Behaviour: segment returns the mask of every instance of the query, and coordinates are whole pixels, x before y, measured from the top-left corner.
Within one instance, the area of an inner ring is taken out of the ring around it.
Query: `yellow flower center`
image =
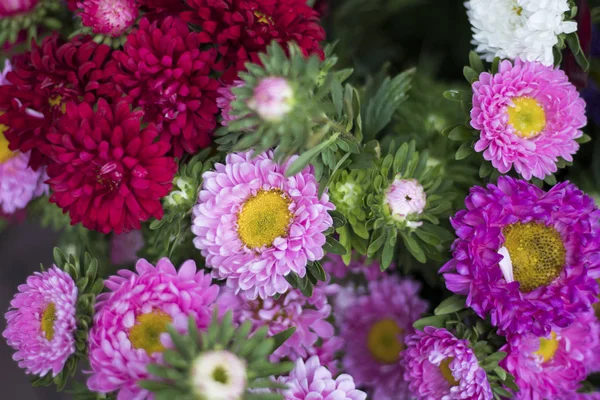
[[[542,357],[544,363],[550,361],[554,356],[559,346],[559,341],[555,332],[551,332],[551,339],[540,338],[540,345],[538,350],[533,353]]]
[[[397,324],[394,320],[388,318],[377,322],[372,326],[368,334],[367,342],[367,346],[373,357],[382,364],[392,364],[397,362],[400,357],[400,353],[404,348],[402,336],[404,331]]]
[[[52,95],[48,100],[49,105],[53,108],[56,108],[60,106],[60,110],[62,114],[66,113],[66,104],[67,103],[63,102],[63,97],[59,95]]]
[[[277,190],[261,190],[254,196],[248,199],[242,207],[237,219],[239,237],[248,248],[261,248],[264,246],[271,246],[274,240],[279,237],[283,237],[287,234],[287,230],[292,218],[289,208],[291,201],[282,191]]]
[[[136,324],[129,330],[129,338],[134,348],[139,349],[144,349],[149,354],[159,352],[163,352],[165,349],[160,340],[161,334],[167,331],[167,326],[172,323],[172,318],[167,314],[161,311],[156,311],[150,313],[139,315],[136,319]]]
[[[528,139],[533,138],[542,132],[546,125],[546,116],[543,108],[535,99],[526,97],[520,97],[513,99],[513,106],[508,106],[508,116],[509,123],[513,126],[516,131],[515,134],[522,138]]]
[[[227,371],[223,366],[219,365],[213,371],[212,376],[215,381],[223,384],[227,384],[229,380],[229,375]]]
[[[273,24],[273,22],[272,18],[263,13],[258,11],[254,11],[254,15],[257,19],[259,23],[265,24],[269,24],[269,25]]]
[[[519,6],[514,6],[513,9],[518,16],[521,16],[523,11],[523,8]]]
[[[54,303],[49,303],[44,310],[42,314],[41,323],[41,329],[44,334],[45,338],[49,341],[53,339],[55,331],[54,328],[54,323],[56,319],[56,307]]]
[[[451,386],[455,386],[459,385],[459,382],[455,380],[455,379],[449,366],[449,365],[453,360],[455,358],[449,357],[442,360],[439,366],[440,371],[442,375]]]
[[[10,150],[9,147],[9,141],[5,138],[4,133],[10,128],[4,124],[0,124],[0,163],[3,163],[15,156],[17,153]],[[0,112],[0,116],[4,114],[3,112]]]
[[[524,224],[518,223],[506,226],[503,230],[505,241],[504,245],[509,253],[513,268],[514,279],[519,282],[521,291],[528,292],[549,284],[559,276],[564,266],[566,257],[566,251],[560,235],[554,228],[541,223],[531,222]]]

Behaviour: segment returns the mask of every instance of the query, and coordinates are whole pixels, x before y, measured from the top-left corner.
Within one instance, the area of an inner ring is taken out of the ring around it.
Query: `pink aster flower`
[[[424,211],[426,204],[426,194],[422,185],[416,179],[401,179],[397,176],[386,192],[385,200],[389,207],[393,217],[399,219],[404,219],[410,215],[419,215]],[[409,222],[408,225],[414,228],[421,226],[423,222]]]
[[[232,89],[237,87],[241,87],[245,85],[245,82],[240,80],[235,80],[232,85],[227,86],[219,88],[217,91],[219,95],[216,100],[217,105],[221,111],[222,118],[221,123],[222,126],[227,126],[229,122],[238,119],[238,117],[231,115],[232,107],[231,103],[236,99],[236,96],[233,94]]]
[[[467,340],[458,339],[445,329],[436,328],[429,326],[406,338],[407,349],[403,352],[404,378],[408,383],[413,394],[417,399],[428,400],[441,400],[468,399],[489,400],[494,397],[485,371],[480,367],[477,359]]]
[[[76,307],[78,291],[74,281],[67,273],[54,266],[45,272],[37,272],[28,278],[25,285],[19,285],[19,291],[11,302],[11,308],[6,314],[7,326],[3,334],[8,344],[17,352],[12,356],[27,373],[43,376],[51,371],[52,376],[56,376],[61,372],[70,356],[76,351],[74,335],[76,328]]]
[[[578,315],[576,321],[566,328],[556,328],[548,335],[541,337],[528,333],[509,336],[507,344],[500,350],[507,352],[507,357],[501,362],[501,366],[515,376],[515,381],[520,391],[514,395],[516,400],[538,400],[564,398],[579,388],[580,382],[586,378],[590,366],[597,363],[598,355],[594,354],[598,349],[598,344],[600,340],[600,328],[599,323],[593,312],[586,312]]]
[[[275,122],[281,121],[292,108],[294,104],[294,94],[292,88],[285,78],[279,77],[267,77],[260,81],[254,90],[254,94],[248,101],[248,107],[252,110],[256,112],[259,117],[266,121]]]
[[[29,161],[30,153],[11,152],[8,149],[8,144],[2,135],[2,127],[0,124],[0,211],[5,214],[12,214],[19,210],[24,209],[30,201],[48,192],[48,187],[43,181],[48,178],[43,167],[36,171],[29,167]]]
[[[265,325],[269,326],[269,335],[274,335],[293,327],[297,328],[294,334],[275,351],[271,357],[272,361],[276,362],[286,357],[293,361],[299,358],[307,358],[308,355],[317,353],[319,339],[326,340],[331,338],[334,333],[334,327],[327,321],[331,313],[331,307],[327,301],[325,285],[320,285],[314,288],[313,295],[309,298],[305,297],[299,290],[291,290],[285,293],[278,298],[270,297],[263,299],[248,300],[245,295],[236,295],[230,290],[224,290],[217,301],[221,315],[229,310],[233,311],[234,320],[240,324],[248,320],[253,323],[253,329],[257,329]]]
[[[111,248],[111,263],[114,265],[119,265],[131,263],[137,260],[137,253],[144,245],[144,239],[141,231],[135,230],[127,233],[117,234],[113,234],[110,244]]]
[[[3,0],[0,4],[0,19],[13,16],[19,14],[23,14],[27,13],[32,10],[38,4],[39,0]]]
[[[124,270],[106,280],[104,285],[111,291],[98,296],[94,325],[89,334],[89,356],[92,375],[88,380],[88,387],[93,391],[103,393],[118,391],[118,400],[153,398],[148,392],[136,385],[138,381],[150,377],[146,369],[149,364],[162,361],[162,352],[171,345],[166,326],[172,325],[182,333],[186,332],[189,317],[193,316],[199,329],[204,330],[210,325],[213,303],[218,294],[218,286],[212,284],[211,278],[201,271],[197,272],[195,263],[191,260],[184,262],[178,272],[166,257],[158,261],[156,268],[144,259],[138,261],[135,272]]]
[[[490,314],[491,321],[501,332],[518,333],[529,331],[538,336],[549,334],[551,326],[565,327],[574,321],[576,313],[587,310],[597,299],[598,284],[588,275],[598,274],[600,263],[600,212],[590,197],[568,182],[558,184],[546,192],[529,183],[509,177],[500,177],[497,184],[473,188],[465,201],[468,210],[460,210],[451,221],[458,237],[452,246],[453,258],[440,270],[450,291],[467,296],[467,305],[483,318]]]
[[[118,37],[124,34],[135,22],[137,18],[139,10],[135,0],[82,0],[77,3],[77,7],[81,10],[77,13],[82,19],[83,26],[91,27],[93,32],[97,34],[101,34],[113,37]]]
[[[384,271],[381,271],[380,265],[377,261],[369,260],[365,257],[361,257],[358,259],[353,258],[347,266],[340,255],[327,255],[327,259],[322,263],[324,270],[334,278],[341,279],[345,278],[348,274],[357,275],[363,275],[369,281],[381,279],[387,275]],[[390,268],[394,268],[394,266],[390,266]]]
[[[308,349],[309,356],[318,356],[321,363],[324,366],[335,376],[339,373],[339,366],[338,353],[342,351],[344,347],[344,343],[342,339],[336,336],[332,336],[326,339],[323,339],[321,345],[312,347]]]
[[[315,400],[319,399],[344,400],[365,400],[368,396],[362,391],[356,389],[352,376],[345,374],[340,375],[334,380],[330,371],[324,366],[322,366],[317,356],[313,356],[305,362],[301,359],[297,359],[295,367],[288,376],[278,378],[278,382],[288,385],[288,390],[281,390],[285,400]]]
[[[284,277],[293,272],[305,277],[307,262],[321,259],[324,254],[322,247],[326,240],[323,232],[332,226],[332,219],[327,211],[335,209],[325,192],[319,199],[318,187],[312,167],[306,167],[302,172],[290,177],[285,177],[285,171],[297,157],[291,157],[284,165],[274,162],[271,150],[256,157],[250,152],[229,154],[226,159],[226,164],[215,164],[215,170],[203,173],[203,184],[198,203],[193,210],[193,233],[197,236],[193,242],[206,258],[207,266],[213,268],[212,275],[218,279],[227,279],[227,286],[236,291],[244,291],[249,299],[263,298],[287,291],[290,286]]]
[[[502,173],[506,173],[514,166],[515,170],[528,180],[533,176],[542,179],[547,175],[557,171],[556,163],[560,157],[568,161],[572,161],[572,155],[577,152],[580,145],[574,140],[582,136],[581,128],[586,125],[585,102],[581,99],[575,86],[571,84],[563,71],[534,62],[524,62],[517,59],[514,65],[508,59],[500,63],[498,74],[481,73],[478,82],[473,83],[473,108],[471,112],[471,126],[482,132],[475,146],[475,150],[483,153],[484,158],[492,163],[495,168]]]
[[[371,389],[373,398],[380,400],[392,400],[400,398],[409,398],[408,384],[403,380],[404,368],[400,362],[401,352],[404,348],[404,338],[414,332],[412,325],[427,309],[427,303],[418,296],[420,284],[409,279],[402,280],[395,276],[390,276],[383,280],[369,282],[369,293],[358,297],[346,308],[343,316],[340,337],[344,340],[346,353],[343,359],[344,370],[355,377],[357,384]]]

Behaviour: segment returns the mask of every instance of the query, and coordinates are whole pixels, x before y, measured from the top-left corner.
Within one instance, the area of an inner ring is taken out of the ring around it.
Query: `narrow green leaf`
[[[454,313],[466,308],[465,302],[465,298],[458,295],[454,295],[444,300],[435,308],[434,313],[436,315],[445,315]]]

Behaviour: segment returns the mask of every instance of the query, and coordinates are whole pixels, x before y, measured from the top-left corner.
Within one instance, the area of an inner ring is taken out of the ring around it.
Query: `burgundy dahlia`
[[[49,184],[53,192],[50,200],[70,214],[72,225],[81,222],[86,227],[106,234],[112,231],[119,233],[141,228],[139,223],[153,217],[162,219],[163,211],[160,199],[170,191],[177,166],[173,158],[166,155],[170,147],[166,142],[157,141],[158,132],[153,124],[141,129],[142,111],[132,111],[126,102],[111,106],[103,99],[99,99],[96,112],[89,103],[67,103],[66,113],[57,123],[47,138],[52,143],[50,152],[54,162],[48,168]]]
[[[319,23],[319,14],[306,4],[306,0],[189,0],[188,4],[194,11],[181,13],[183,18],[201,27],[203,38],[206,43],[216,43],[226,67],[222,80],[229,84],[236,78],[239,71],[245,70],[244,64],[248,62],[261,63],[257,55],[264,51],[267,45],[273,41],[283,44],[294,41],[299,45],[305,55],[318,54],[322,59],[324,55],[319,42],[325,39],[325,32]]]
[[[12,85],[0,86],[0,110],[6,113],[0,117],[0,123],[10,127],[4,134],[10,142],[10,149],[25,152],[32,151],[30,165],[35,168],[46,163],[48,155],[41,150],[47,142],[47,135],[49,129],[64,112],[66,103],[73,100],[95,103],[98,96],[113,95],[114,91],[110,82],[106,77],[104,69],[111,50],[108,46],[95,43],[91,37],[77,37],[66,43],[59,38],[57,33],[43,40],[41,44],[32,43],[32,50],[15,58],[13,64],[13,71],[7,74],[7,79]]]
[[[221,85],[209,75],[214,71],[217,54],[216,49],[199,50],[204,41],[201,33],[191,32],[186,23],[177,17],[168,17],[152,23],[146,19],[142,19],[137,30],[128,36],[123,51],[114,52],[114,58],[117,62],[114,79],[134,106],[141,106],[144,110],[148,121],[155,122],[161,130],[161,139],[172,144],[175,156],[180,157],[184,152],[193,153],[210,144],[210,136],[216,125],[216,116],[219,110],[216,104],[217,90]]]

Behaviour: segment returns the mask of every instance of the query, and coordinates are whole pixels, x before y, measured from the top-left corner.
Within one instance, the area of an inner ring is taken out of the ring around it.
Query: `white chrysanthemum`
[[[492,61],[496,57],[512,59],[520,58],[529,61],[538,61],[548,66],[553,64],[554,60],[552,48],[558,43],[557,35],[571,33],[577,31],[577,23],[573,21],[564,21],[565,13],[570,10],[567,0],[469,0],[465,4],[473,32],[473,44],[477,46],[475,50],[483,56],[487,61]]]
[[[246,389],[247,379],[245,363],[232,353],[225,351],[213,351],[202,354],[194,361],[191,378],[194,389],[199,399],[222,400],[234,400],[241,399]]]

